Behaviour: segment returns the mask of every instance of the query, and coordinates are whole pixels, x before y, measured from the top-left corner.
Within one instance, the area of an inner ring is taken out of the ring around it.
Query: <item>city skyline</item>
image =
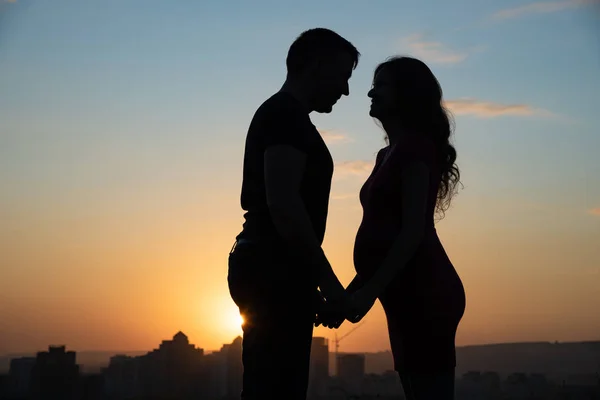
[[[350,82],[350,97],[341,99],[330,115],[310,115],[329,146],[336,165],[324,249],[341,281],[347,285],[353,277],[352,246],[361,216],[357,193],[370,171],[377,150],[384,145],[383,132],[368,115],[368,92],[375,65],[393,54],[408,54],[425,60],[439,79],[456,123],[455,140],[464,186],[437,230],[465,285],[468,305],[457,335],[457,345],[531,341],[576,341],[599,340],[600,276],[600,163],[598,159],[600,116],[597,111],[600,12],[594,0],[480,2],[475,0],[419,2],[385,0],[371,5],[357,0],[320,4],[315,1],[241,4],[234,10],[219,2],[105,1],[88,5],[77,1],[0,0],[0,271],[0,354],[33,351],[55,342],[86,350],[149,349],[159,339],[181,330],[210,350],[241,333],[237,310],[229,296],[226,283],[227,255],[243,221],[239,201],[244,137],[254,109],[284,82],[286,49],[301,31],[316,26],[330,27],[355,44],[363,55]],[[389,350],[384,313],[377,303],[360,329],[343,341],[344,352],[369,352]],[[314,335],[333,338],[334,332],[318,327]],[[337,333],[341,336],[354,327],[346,321]]]
[[[242,338],[238,337],[215,352],[209,353],[192,343],[184,332],[178,332],[169,339],[164,339],[153,350],[139,354],[113,354],[105,363],[92,368],[79,358],[80,353],[64,346],[52,346],[31,356],[12,358],[8,371],[0,371],[0,395],[4,399],[46,398],[75,399],[126,399],[151,397],[157,399],[194,399],[198,398],[220,400],[238,399],[242,388]],[[550,344],[541,346],[527,346],[527,352],[514,348],[492,349],[499,356],[490,358],[485,349],[471,349],[457,353],[462,362],[455,379],[456,393],[459,398],[482,399],[504,399],[523,398],[523,392],[534,398],[555,399],[567,398],[582,399],[594,398],[599,394],[600,380],[595,359],[600,349],[600,341],[594,343],[564,344]],[[328,339],[316,336],[312,342],[307,399],[314,400],[346,399],[350,396],[363,399],[398,399],[402,389],[400,378],[392,369],[391,357],[385,366],[375,366],[367,354],[348,353],[332,356]],[[478,351],[480,360],[472,359]],[[285,349],[281,349],[281,356],[285,358]],[[507,350],[513,356],[506,357]]]
[[[600,340],[594,341],[570,342],[528,342],[457,346],[458,364],[456,370],[460,373],[482,370],[488,370],[503,374],[517,371],[519,365],[528,373],[544,373],[556,379],[564,373],[579,374],[583,372],[593,374],[598,367],[597,356],[600,345]],[[83,349],[75,349],[65,343],[49,344],[35,352],[0,355],[0,374],[5,372],[5,362],[13,360],[31,360],[38,354],[53,349],[77,355],[74,359],[84,373],[94,373],[105,368],[113,360],[138,359],[143,356],[159,353],[166,347],[174,343],[184,344],[185,349],[199,355],[219,355],[233,347],[241,353],[242,337],[238,336],[222,344],[216,349],[208,349],[197,343],[192,343],[184,332],[179,331],[166,338],[161,338],[151,348],[142,350],[121,350],[87,351]],[[339,351],[335,339],[319,336],[313,336],[311,355],[315,360],[323,359],[323,349],[327,349],[330,359],[335,360],[338,356],[353,355],[362,355],[370,358],[368,373],[385,373],[393,370],[393,360],[390,350],[376,353]],[[329,374],[336,375],[335,362],[330,361]],[[100,352],[107,358],[103,361],[97,357]],[[94,356],[90,362],[90,355]]]

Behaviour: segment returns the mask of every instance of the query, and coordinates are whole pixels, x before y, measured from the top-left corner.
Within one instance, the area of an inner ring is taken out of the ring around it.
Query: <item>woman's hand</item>
[[[374,304],[378,296],[378,292],[373,286],[365,285],[352,294],[350,297],[346,311],[346,319],[353,323],[359,322],[370,310]]]

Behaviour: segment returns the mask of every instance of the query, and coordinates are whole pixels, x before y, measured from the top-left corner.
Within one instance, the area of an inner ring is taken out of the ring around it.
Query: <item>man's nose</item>
[[[367,95],[369,98],[373,98],[373,91],[374,93],[373,89],[372,89],[368,91]]]

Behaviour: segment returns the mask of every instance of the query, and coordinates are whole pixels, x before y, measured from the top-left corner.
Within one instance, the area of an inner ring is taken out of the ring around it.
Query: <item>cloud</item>
[[[598,216],[600,217],[600,207],[596,208],[594,208],[589,210],[589,212],[591,215]]]
[[[370,174],[372,171],[374,166],[374,162],[372,161],[354,160],[356,161],[348,161],[342,162],[337,164],[335,170],[336,175],[349,175],[364,176]]]
[[[517,116],[552,115],[547,111],[534,108],[526,104],[503,104],[466,98],[463,99],[449,100],[445,102],[445,106],[453,113],[457,115],[473,115],[482,118],[492,118],[504,116]]]
[[[324,141],[328,144],[348,143],[354,141],[342,132],[337,131],[333,130],[318,130],[322,137]]]
[[[598,0],[565,0],[561,1],[554,1],[536,2],[513,8],[505,9],[498,11],[492,15],[492,18],[498,20],[516,18],[532,14],[538,14],[558,12],[564,10],[598,3]]]
[[[403,44],[408,47],[414,56],[429,62],[443,64],[456,64],[462,62],[468,57],[468,53],[465,51],[457,51],[449,48],[440,42],[432,41],[426,41],[422,34],[415,34],[403,39]]]

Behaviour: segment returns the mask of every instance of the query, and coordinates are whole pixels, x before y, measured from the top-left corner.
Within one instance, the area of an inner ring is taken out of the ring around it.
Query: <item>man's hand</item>
[[[339,302],[343,299],[347,297],[347,293],[343,286],[340,282],[335,275],[327,277],[320,286],[321,292],[326,300],[330,302]]]
[[[321,299],[318,305],[315,322],[316,327],[322,325],[331,329],[337,329],[345,321],[345,304],[347,299],[342,299],[343,302],[340,301],[328,300],[321,296]]]

